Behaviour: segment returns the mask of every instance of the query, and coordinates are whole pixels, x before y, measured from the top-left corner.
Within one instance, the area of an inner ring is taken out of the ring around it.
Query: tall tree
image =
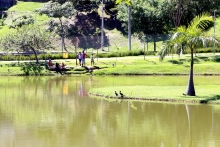
[[[4,52],[6,52],[15,51],[19,53],[22,52],[28,52],[30,51],[34,53],[37,64],[38,62],[37,52],[40,50],[43,51],[54,47],[52,47],[51,38],[51,33],[47,32],[39,27],[40,26],[32,25],[26,25],[19,29],[18,29],[13,33],[8,34],[0,38],[0,46],[2,47]]]
[[[175,28],[176,27],[180,26],[180,24],[182,17],[184,13],[187,9],[188,5],[190,1],[191,0],[170,0],[169,2],[170,10],[170,14],[172,18]]]
[[[131,0],[116,0],[116,4],[125,3],[127,5],[128,13],[128,50],[131,51],[131,4],[132,6]]]
[[[57,2],[53,2],[49,1],[49,2],[45,4],[42,8],[35,10],[41,14],[45,14],[49,17],[53,18],[57,18],[58,19],[58,23],[57,21],[52,19],[49,24],[49,27],[50,31],[54,31],[61,37],[62,45],[62,53],[63,51],[64,50],[68,51],[67,50],[65,46],[65,39],[67,35],[68,26],[64,22],[63,17],[65,18],[69,18],[73,17],[76,13],[76,12],[72,3],[73,2],[66,2],[62,4],[62,5]]]
[[[207,36],[206,31],[213,26],[213,18],[208,15],[203,14],[194,18],[188,25],[187,27],[183,26],[178,27],[176,31],[173,34],[171,38],[164,46],[163,50],[162,50],[160,55],[160,59],[163,60],[166,55],[169,54],[169,50],[180,46],[186,49],[189,49],[191,54],[190,71],[188,84],[187,89],[185,94],[190,96],[194,96],[196,95],[194,85],[193,75],[194,59],[193,55],[194,51],[198,48],[206,45],[209,43],[214,43],[212,42],[218,43],[218,41],[214,38],[211,36]]]
[[[208,13],[210,13],[212,15],[214,10],[219,10],[220,4],[219,0],[166,0],[166,5],[163,6],[168,8],[170,12],[170,15],[173,21],[174,26],[177,27],[181,25],[186,25],[196,16],[201,14],[205,12]]]
[[[149,1],[141,0],[136,0],[132,1],[131,9],[132,9],[131,15],[132,19],[131,22],[131,26],[132,34],[136,34],[142,33],[146,35],[150,35],[153,36],[154,44],[154,51],[156,51],[156,39],[159,34],[165,34],[174,26],[172,26],[168,8],[164,7],[165,3],[159,3],[159,1],[154,1],[151,3],[147,2]],[[125,27],[126,28],[127,28],[126,17],[126,7],[122,5],[119,5],[118,8],[119,10],[118,15],[118,19],[122,22]]]

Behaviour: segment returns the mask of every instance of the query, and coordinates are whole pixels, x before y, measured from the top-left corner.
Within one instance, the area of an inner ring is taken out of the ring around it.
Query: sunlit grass
[[[217,92],[218,90],[219,92],[220,85],[202,85],[196,86],[196,95],[195,97],[189,96],[184,96],[183,94],[186,90],[186,86],[169,86],[163,85],[165,86],[120,86],[110,87],[96,88],[91,89],[89,93],[93,96],[97,96],[98,95],[102,97],[113,98],[120,98],[120,96],[115,96],[114,92],[117,91],[117,92],[122,91],[122,92],[125,96],[125,98],[135,99],[148,100],[162,100],[171,101],[176,100],[174,101],[183,100],[187,101],[200,102],[201,100],[205,100],[212,99],[216,96]],[[211,101],[215,101],[216,102],[220,102],[217,98]]]
[[[32,15],[36,23],[40,25],[45,23],[51,18],[49,18],[45,15],[40,15],[35,12],[34,11],[34,10],[43,6],[44,4],[45,3],[33,2],[25,2],[19,1],[17,5],[15,5],[8,10],[8,16],[6,20],[5,21],[5,25],[0,27],[0,37],[6,35],[12,31],[13,31],[13,29],[9,29],[10,24],[11,26],[12,20],[18,16],[23,15]]]
[[[43,6],[44,4],[45,3],[33,2],[26,2],[18,1],[18,3],[19,4],[15,5],[8,10],[10,11],[25,12],[29,11],[33,12],[34,10]]]
[[[177,56],[164,58],[166,59],[163,62],[159,61],[159,57],[157,56],[147,56],[144,61],[144,56],[134,56],[130,57],[117,57],[117,61],[116,63],[116,58],[103,58],[95,59],[95,65],[103,69],[98,70],[94,70],[93,73],[95,75],[187,75],[189,74],[190,66],[190,57],[188,56],[183,56],[180,58]],[[219,63],[212,60],[213,56],[205,56],[208,58],[204,61],[203,59],[199,59],[200,61],[194,65],[194,74],[199,75],[220,75],[220,68]],[[11,67],[12,62],[13,63],[18,63],[18,61],[13,61],[9,62],[4,62],[0,63],[1,67],[1,71],[0,73],[9,71],[8,70],[9,67],[12,72],[12,70],[16,70],[15,71],[14,73],[19,72],[17,68]],[[56,62],[60,63],[64,62],[65,65],[70,66],[75,66],[75,59],[69,59],[67,60],[56,60],[52,61],[55,63]],[[90,59],[86,58],[86,66],[90,66]],[[181,60],[181,64],[175,64],[176,62],[180,62]],[[174,64],[171,60],[175,61]],[[45,61],[41,61],[39,62],[43,62]],[[9,66],[8,68],[7,66],[8,64]],[[19,61],[22,62],[24,61]],[[30,61],[25,61],[28,62]]]

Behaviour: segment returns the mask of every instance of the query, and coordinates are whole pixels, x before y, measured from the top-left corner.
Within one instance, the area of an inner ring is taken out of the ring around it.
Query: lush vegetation
[[[178,1],[172,1],[172,3],[168,3],[160,0],[152,2],[153,1],[138,1],[134,0],[130,6],[132,10],[131,17],[133,18],[131,21],[132,33],[135,37],[137,35],[141,42],[145,41],[146,39],[151,43],[147,45],[149,50],[159,51],[163,40],[155,39],[161,34],[167,34],[174,26],[174,18],[178,16],[172,16],[172,20],[169,14],[174,14],[175,10],[175,5],[178,6]],[[66,39],[75,39],[70,36],[84,36],[91,35],[99,37],[90,41],[95,42],[96,46],[95,48],[96,50],[100,49],[100,37],[101,33],[99,29],[100,27],[100,16],[101,12],[98,7],[100,3],[95,4],[89,1],[83,4],[74,0],[72,0],[73,4],[78,12],[75,18],[75,26],[69,22],[71,27],[67,29],[68,33],[64,35]],[[105,9],[105,39],[109,34],[112,36],[123,36],[119,34],[121,33],[126,36],[127,24],[127,9],[124,5],[123,0],[117,7],[114,0],[111,3],[105,4],[106,8]],[[45,3],[29,2],[25,2],[19,1],[17,5],[13,7],[8,10],[8,17],[4,22],[4,26],[1,26],[0,35],[1,36],[17,30],[12,29],[8,30],[8,26],[11,25],[12,19],[16,18],[26,13],[31,14],[37,24],[45,26],[40,28],[44,28],[48,27],[46,23],[51,19],[44,15],[40,15],[35,12],[36,9],[42,8],[42,11]],[[203,2],[187,1],[182,4],[184,11],[180,13],[182,17],[177,19],[180,21],[180,25],[185,25],[195,16],[203,12],[207,12],[211,15],[213,15],[213,11],[214,9],[218,10],[218,5],[215,0],[214,1],[210,1],[210,5],[206,6]],[[109,44],[105,44],[106,47],[110,45],[111,51],[127,52],[127,48],[116,45],[117,39],[115,40],[109,40]],[[135,39],[132,39],[132,51],[140,48]],[[59,37],[61,35],[59,30],[63,30],[63,27],[59,27],[53,31],[58,32]],[[79,50],[85,49],[85,47],[81,47],[86,43],[82,43],[78,46]],[[59,1],[62,5],[65,5],[65,0]],[[152,39],[146,38],[146,34],[152,37]],[[87,6],[88,10],[84,8],[82,7],[83,5]],[[218,34],[218,27],[216,27],[216,34]],[[118,18],[115,17],[115,13],[118,13]],[[85,17],[87,17],[87,21],[83,21]],[[64,22],[69,21],[69,19],[65,19]],[[126,37],[125,38],[123,42],[127,42]],[[115,22],[119,26],[113,25]],[[213,29],[209,31],[213,34],[213,30]],[[94,48],[90,48],[92,53]],[[53,43],[57,42],[57,38]],[[56,45],[56,49],[60,50]],[[71,43],[70,46],[74,46]],[[209,48],[207,51],[211,51]],[[218,26],[218,20],[217,21],[216,21]],[[86,16],[85,13],[80,12],[86,12]],[[190,10],[194,10],[193,12]]]

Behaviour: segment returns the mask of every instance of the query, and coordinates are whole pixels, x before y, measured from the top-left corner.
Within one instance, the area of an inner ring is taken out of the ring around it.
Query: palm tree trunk
[[[191,58],[190,73],[189,77],[188,86],[186,91],[186,95],[193,96],[195,96],[194,82],[193,77],[193,68],[194,62],[193,53],[193,49],[191,49]]]

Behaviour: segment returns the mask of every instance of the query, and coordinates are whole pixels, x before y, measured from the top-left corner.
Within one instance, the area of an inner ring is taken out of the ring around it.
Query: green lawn
[[[143,56],[120,57],[117,57],[117,63],[115,58],[101,58],[95,59],[95,66],[101,67],[102,69],[93,71],[93,75],[189,75],[190,59],[189,55],[185,55],[180,57],[176,56],[173,57],[169,56],[165,58],[163,62],[159,61],[159,56],[146,56],[145,61]],[[215,55],[211,54],[198,54],[195,58],[194,70],[194,74],[199,75],[220,75],[220,55],[216,54]],[[0,62],[1,69],[0,71],[0,75],[3,75],[8,72],[8,67],[12,74],[22,73],[18,65],[18,61],[9,61],[7,62]],[[53,63],[57,62],[61,63],[63,62],[69,66],[75,66],[75,59],[67,59],[65,60],[53,60]],[[86,60],[86,66],[90,66],[90,60],[88,57]],[[30,61],[25,61],[28,62]],[[31,61],[34,62],[36,61]],[[45,61],[40,61],[43,62]]]
[[[109,98],[109,97],[116,98],[120,98],[120,96],[116,97],[114,93],[115,89],[119,89],[124,92],[122,93],[126,96],[123,98],[128,99],[147,100],[152,100],[171,101],[177,101],[182,102],[182,100],[188,100],[198,102],[202,100],[211,100],[215,98],[218,90],[219,90],[220,86],[220,85],[202,85],[196,86],[196,93],[198,93],[195,97],[189,96],[184,96],[182,93],[186,90],[186,86],[148,86],[146,82],[146,86],[122,86],[118,87],[116,86],[112,87],[94,88],[90,91],[90,94],[93,95],[97,96],[98,95],[103,96]],[[217,101],[220,97],[217,99],[216,97]]]
[[[33,2],[25,2],[19,1],[18,4],[12,7],[8,10],[8,16],[6,20],[5,21],[5,26],[1,27],[0,28],[0,36],[4,36],[5,35],[11,31],[13,31],[13,29],[9,29],[9,25],[12,23],[12,19],[18,17],[16,16],[25,15],[32,15],[36,22],[40,25],[45,23],[50,19],[45,15],[41,15],[43,16],[38,15],[34,10],[43,6],[44,4],[45,3]]]

